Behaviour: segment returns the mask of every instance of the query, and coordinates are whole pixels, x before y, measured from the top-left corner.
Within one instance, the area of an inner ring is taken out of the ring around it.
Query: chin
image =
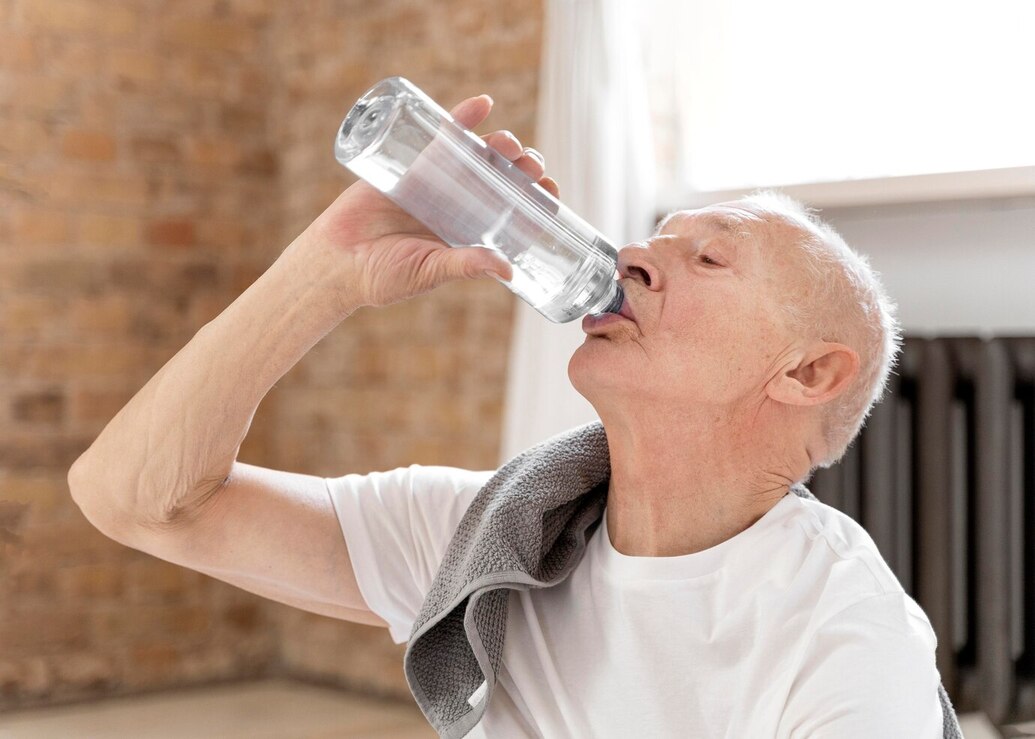
[[[609,338],[587,335],[586,340],[575,349],[568,362],[567,373],[571,385],[584,397],[592,403],[593,397],[611,386],[624,384],[621,377],[626,373],[620,370],[616,361],[619,355],[614,353]]]
[[[567,373],[570,383],[579,393],[585,397],[585,393],[582,384],[588,371],[588,365],[592,364],[594,360],[587,356],[586,347],[588,340],[582,344],[578,346],[571,356],[567,366]]]

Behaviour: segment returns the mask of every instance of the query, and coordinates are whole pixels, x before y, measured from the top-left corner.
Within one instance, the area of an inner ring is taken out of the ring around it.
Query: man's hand
[[[506,280],[512,277],[512,265],[485,247],[452,249],[425,226],[368,183],[360,180],[348,188],[312,223],[293,245],[308,252],[340,276],[341,287],[352,306],[383,306],[402,301],[431,290],[444,282],[485,277],[487,270]],[[482,137],[485,141],[556,197],[559,193],[557,184],[552,178],[544,176],[545,166],[540,153],[524,146],[510,131],[500,130]],[[458,122],[471,130],[488,116],[494,102],[486,94],[461,101],[450,113]]]

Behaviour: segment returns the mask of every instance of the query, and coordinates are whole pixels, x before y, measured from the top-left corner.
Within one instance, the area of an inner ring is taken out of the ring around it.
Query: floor
[[[384,701],[331,689],[284,681],[259,682],[200,688],[23,712],[0,718],[0,739],[108,739],[130,737],[137,739],[435,739],[437,735],[415,704]]]
[[[18,713],[0,719],[0,739],[109,739],[127,737],[138,739],[350,739],[436,739],[436,734],[415,705],[357,696],[336,690],[291,682],[270,681],[201,688]],[[1003,736],[980,713],[960,717],[965,739],[999,739]],[[1010,736],[1035,736],[1035,722],[1011,728]]]

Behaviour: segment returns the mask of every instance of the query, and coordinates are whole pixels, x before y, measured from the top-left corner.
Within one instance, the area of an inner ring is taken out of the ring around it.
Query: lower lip
[[[628,321],[629,319],[617,313],[605,313],[603,314],[586,314],[583,318],[582,323],[582,327],[584,331],[608,325],[621,321]]]

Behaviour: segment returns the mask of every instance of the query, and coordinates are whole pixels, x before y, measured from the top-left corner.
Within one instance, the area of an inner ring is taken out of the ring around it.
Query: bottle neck
[[[592,314],[611,313],[618,313],[624,301],[624,292],[621,286],[618,282],[613,280],[608,283],[608,291],[601,298],[588,312]]]

